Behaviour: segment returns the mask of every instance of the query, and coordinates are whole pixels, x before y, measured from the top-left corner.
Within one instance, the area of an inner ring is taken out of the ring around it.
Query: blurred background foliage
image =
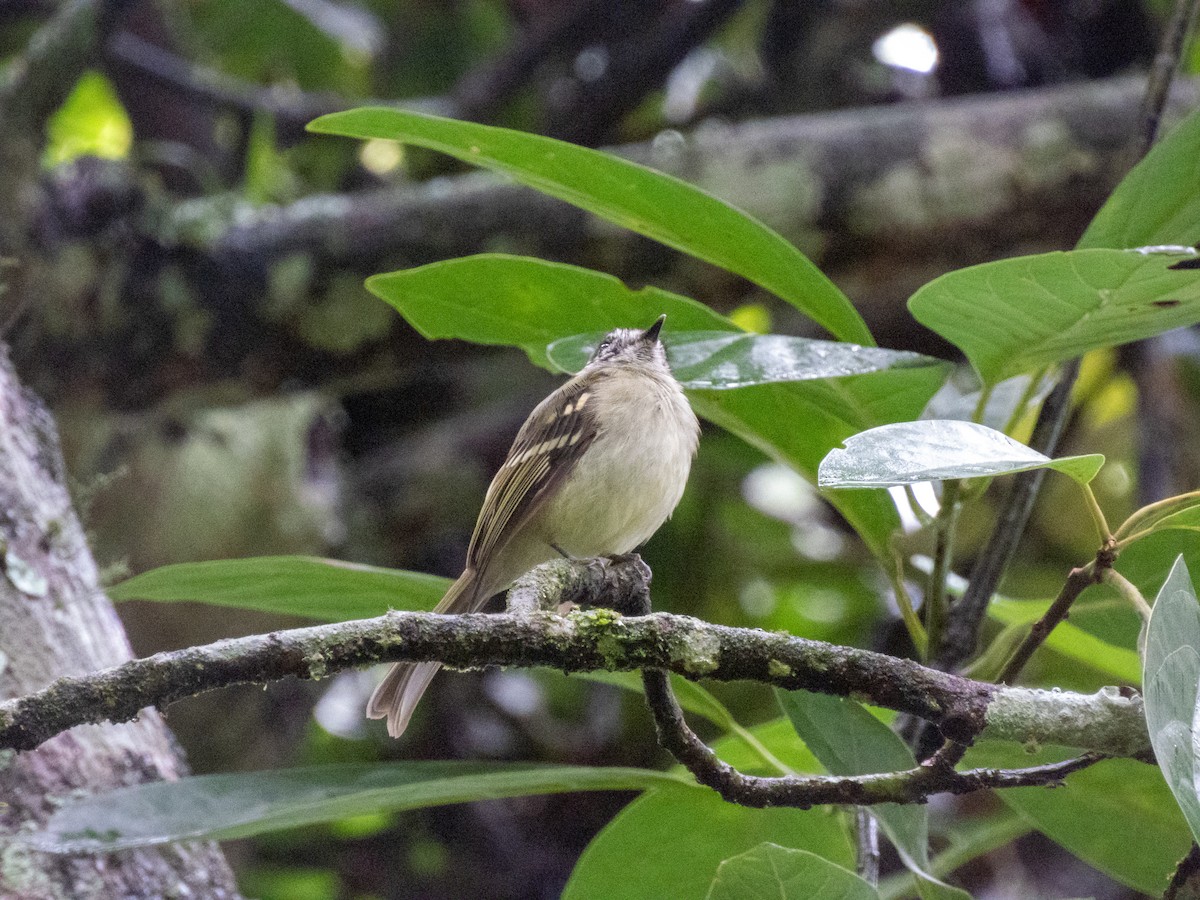
[[[201,0],[167,5],[144,0],[49,123],[42,159],[53,199],[38,234],[48,262],[37,300],[6,325],[21,374],[53,404],[95,551],[113,578],[172,562],[280,553],[311,553],[448,575],[457,575],[484,489],[528,409],[557,383],[515,352],[423,340],[360,285],[365,274],[429,262],[457,238],[407,232],[402,253],[367,213],[323,255],[284,234],[270,252],[235,231],[275,220],[298,231],[346,193],[425,186],[432,201],[471,190],[447,159],[389,144],[304,136],[302,124],[319,113],[376,100],[531,130],[591,145],[678,140],[680,132],[760,118],[1067,84],[1145,70],[1169,4],[1164,0],[857,0],[359,0]],[[441,678],[400,742],[360,715],[373,674],[343,674],[329,681],[234,690],[174,705],[168,718],[197,773],[389,758],[536,759],[570,763],[657,766],[665,762],[636,696],[543,671],[490,672]],[[809,484],[730,435],[707,426],[685,499],[642,553],[654,569],[656,608],[902,654],[910,652],[883,575]],[[585,845],[629,797],[582,794],[490,802],[358,819],[225,845],[247,895],[268,898],[556,897]],[[1137,406],[1148,385],[1165,385],[1178,454],[1168,468],[1181,489],[1196,486],[1197,347],[1190,333],[1138,353],[1094,353],[1078,386],[1080,405],[1062,453],[1103,452],[1110,460],[1095,489],[1114,523],[1134,508],[1144,475]],[[467,248],[541,253],[696,296],[753,330],[799,333],[808,327],[794,311],[733,279],[638,240],[614,250],[550,219],[537,242],[499,228],[467,239]],[[1067,570],[1095,552],[1085,512],[1067,480],[1051,480],[1004,593],[1048,600]],[[259,614],[129,602],[120,607],[138,655],[301,623]],[[905,318],[893,277],[911,249],[901,238],[865,272],[819,251],[827,236],[793,229],[787,234],[832,267],[854,298],[871,293],[896,302],[870,318],[881,345],[942,352]],[[988,896],[1005,896],[1003,883],[1036,885],[1049,854],[1074,895],[1131,895],[1035,836],[974,864],[965,878]],[[1132,647],[1138,622],[1095,587],[1071,617],[1114,643]],[[0,55],[14,56],[56,4],[36,1],[0,5]],[[1112,679],[1043,650],[1027,679],[1090,690]],[[770,692],[755,685],[721,685],[713,688],[746,724],[779,715]],[[991,524],[985,502],[962,523],[961,573]],[[1006,247],[963,245],[924,265],[922,279]],[[505,218],[463,205],[439,225],[453,236]],[[1128,566],[1165,572],[1168,549],[1147,541],[1128,550]],[[1069,247],[1071,226],[1046,222],[1038,247]],[[737,166],[715,177],[738,202]],[[778,196],[744,204],[770,221]]]

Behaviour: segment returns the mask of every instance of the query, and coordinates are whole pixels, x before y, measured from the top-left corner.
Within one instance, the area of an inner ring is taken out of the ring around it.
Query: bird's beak
[[[653,343],[658,340],[660,332],[667,316],[663,314],[656,320],[654,324],[641,335],[641,341]]]

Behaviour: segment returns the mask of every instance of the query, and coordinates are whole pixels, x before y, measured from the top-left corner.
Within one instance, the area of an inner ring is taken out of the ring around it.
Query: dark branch
[[[959,772],[937,760],[900,772],[855,776],[796,776],[764,777],[743,774],[719,759],[688,727],[670,689],[667,673],[648,669],[642,674],[647,703],[655,720],[660,743],[689,769],[699,782],[717,791],[725,800],[749,807],[787,806],[803,808],[825,804],[875,805],[881,803],[920,803],[939,793],[964,794],[982,789],[1062,784],[1064,778],[1105,758],[1102,754],[1087,754],[1059,763],[1017,770],[977,769]]]
[[[1042,645],[1052,630],[1066,618],[1072,605],[1087,587],[1100,581],[1103,568],[1099,556],[1097,562],[1086,566],[1072,569],[1059,594],[1041,618],[1037,621],[1006,663],[997,681],[1010,684],[1014,682],[1036,649]],[[1111,567],[1111,554],[1103,554],[1103,558]]]
[[[1143,124],[1137,142],[1135,159],[1139,159],[1148,153],[1157,138],[1161,126],[1162,114],[1170,88],[1178,67],[1183,49],[1194,26],[1200,6],[1199,0],[1177,0],[1172,16],[1164,32],[1148,78],[1147,88],[1142,107]]]

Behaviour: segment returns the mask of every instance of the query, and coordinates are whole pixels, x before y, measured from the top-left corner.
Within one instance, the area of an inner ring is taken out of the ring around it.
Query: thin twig
[[[960,497],[960,481],[951,480],[944,483],[941,507],[935,520],[936,538],[933,566],[924,605],[927,640],[927,658],[937,656],[942,643],[948,614],[949,598],[947,591],[947,581],[953,557],[955,535],[962,504]]]
[[[1097,560],[1085,566],[1072,569],[1059,594],[1044,614],[1031,628],[1030,632],[1014,652],[997,679],[1001,683],[1012,684],[1032,655],[1056,626],[1067,617],[1070,607],[1086,588],[1100,580],[1099,567]]]
[[[865,807],[856,807],[855,812],[854,828],[856,847],[856,869],[858,874],[872,886],[877,887],[879,882],[880,866],[880,852],[877,820]]]
[[[1193,27],[1200,7],[1200,0],[1180,0],[1176,4],[1150,71],[1141,112],[1143,123],[1136,150],[1136,158],[1141,159],[1152,147],[1157,137],[1161,124],[1162,114],[1173,79],[1178,68],[1182,50]]]

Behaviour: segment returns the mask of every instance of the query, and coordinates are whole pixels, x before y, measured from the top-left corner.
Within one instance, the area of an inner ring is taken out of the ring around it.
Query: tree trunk
[[[114,608],[99,587],[97,569],[69,497],[54,423],[42,403],[18,383],[4,347],[0,344],[0,699],[9,699],[43,687],[60,675],[83,673],[131,659],[131,651]],[[59,898],[190,897],[231,898],[239,896],[232,874],[218,846],[206,842],[96,856],[57,856],[34,851],[20,840],[44,823],[63,797],[187,774],[186,762],[156,710],[147,710],[133,724],[78,727],[25,754],[0,753],[0,896],[36,900]]]

